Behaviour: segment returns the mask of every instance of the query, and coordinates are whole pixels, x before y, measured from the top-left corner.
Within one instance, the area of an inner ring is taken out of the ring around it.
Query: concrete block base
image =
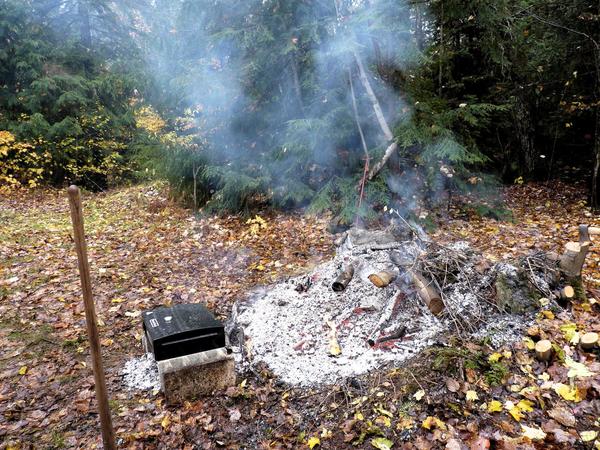
[[[221,390],[234,385],[236,381],[234,360],[233,355],[228,354],[225,348],[212,350],[165,360],[158,362],[158,368],[162,389],[168,404],[174,404],[181,403],[186,400],[191,400],[211,394],[214,390]]]

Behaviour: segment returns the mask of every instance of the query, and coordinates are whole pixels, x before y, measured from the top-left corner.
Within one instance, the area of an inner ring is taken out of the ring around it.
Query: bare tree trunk
[[[443,62],[442,60],[444,55],[444,23],[443,25],[444,17],[444,5],[442,1],[441,5],[440,28],[440,50],[439,59],[438,82],[438,96],[440,97],[442,96]]]
[[[417,48],[419,51],[423,50],[424,35],[423,30],[423,24],[421,6],[417,3],[415,6],[415,35]]]
[[[80,0],[78,3],[78,11],[80,31],[80,41],[83,47],[84,47],[88,50],[92,48],[92,43],[91,30],[89,8],[85,1],[86,0]]]
[[[393,139],[393,134],[385,118],[380,104],[373,90],[365,70],[361,59],[357,51],[354,49],[353,54],[359,70],[359,76],[362,83],[372,104],[377,119],[381,129],[385,137],[388,141]]]
[[[299,77],[298,68],[295,52],[290,56],[291,60],[291,64],[293,79],[294,88],[296,95],[298,104],[303,116],[304,116],[304,104],[302,96],[301,86]]]
[[[531,174],[535,171],[537,155],[533,140],[533,126],[530,112],[522,95],[517,95],[514,113],[515,126],[522,153],[527,174]]]
[[[372,104],[377,119],[381,129],[387,141],[392,141],[394,137],[392,132],[386,120],[379,102],[373,90],[365,70],[360,56],[355,49],[354,55],[359,71],[359,77]],[[369,180],[373,179],[385,165],[390,157],[397,149],[397,142],[392,142],[387,148],[382,158],[370,171],[368,177]]]
[[[596,118],[595,129],[594,150],[595,160],[592,178],[591,197],[591,205],[597,211],[600,207],[600,109],[596,107]],[[600,48],[597,44],[594,50],[595,59],[596,83],[595,91],[596,102],[600,101]]]
[[[197,191],[197,178],[200,170],[202,166],[200,166],[196,167],[196,162],[193,162],[193,194],[193,204],[194,202],[193,210],[195,214],[197,211],[198,206]]]

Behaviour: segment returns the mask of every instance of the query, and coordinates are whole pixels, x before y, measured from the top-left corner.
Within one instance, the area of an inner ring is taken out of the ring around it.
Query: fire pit
[[[335,382],[341,378],[357,376],[389,363],[398,364],[437,342],[445,341],[450,333],[471,337],[489,336],[497,343],[515,339],[538,308],[537,299],[550,289],[551,281],[545,266],[526,274],[520,267],[505,263],[493,265],[486,262],[462,241],[442,248],[406,230],[400,234],[382,231],[350,230],[339,246],[335,258],[304,276],[293,278],[257,292],[236,304],[227,327],[237,345],[237,356],[242,366],[265,365],[285,383],[306,386]],[[518,305],[498,304],[496,293],[498,283],[518,301]],[[533,282],[522,280],[528,274]]]

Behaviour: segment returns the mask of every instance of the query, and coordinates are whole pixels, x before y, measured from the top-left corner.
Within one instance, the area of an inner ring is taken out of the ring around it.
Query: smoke
[[[313,0],[295,1],[258,0],[245,1],[201,0],[172,1],[156,0],[142,12],[150,40],[145,49],[149,68],[166,105],[173,111],[186,112],[193,116],[198,134],[207,144],[202,150],[212,164],[264,179],[271,193],[282,198],[294,191],[301,191],[300,197],[310,197],[332,177],[353,175],[361,172],[364,150],[359,131],[359,125],[373,165],[380,158],[388,142],[374,113],[373,103],[359,75],[357,55],[366,71],[368,79],[390,127],[410,119],[411,111],[401,93],[393,89],[393,77],[416,64],[418,53],[411,27],[411,9],[401,1],[380,0],[364,1]],[[357,111],[354,115],[351,84],[354,91]]]

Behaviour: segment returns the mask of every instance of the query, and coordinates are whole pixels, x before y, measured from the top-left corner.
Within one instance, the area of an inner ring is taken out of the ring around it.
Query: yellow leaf
[[[519,408],[515,406],[509,410],[509,414],[517,421],[520,421],[524,416]]]
[[[512,356],[512,352],[510,351],[504,351],[502,354],[502,356],[506,359],[510,359]]]
[[[498,400],[494,400],[489,403],[487,408],[488,412],[492,413],[495,412],[501,412],[502,410],[502,406],[501,402],[497,401]]]
[[[439,419],[439,418],[431,416],[429,416],[423,421],[422,426],[424,428],[430,430],[433,428],[437,428],[441,430],[446,430],[446,426],[444,422]]]
[[[545,310],[541,312],[543,316],[547,319],[551,320],[555,318],[555,316],[553,312],[548,310]]]
[[[529,427],[521,424],[523,432],[523,436],[533,441],[540,440],[544,440],[546,436],[545,432],[539,428],[535,427]]]
[[[162,428],[163,426],[163,429],[167,429],[171,422],[169,415],[168,414],[162,419],[161,424]]]
[[[577,325],[574,323],[567,323],[565,324],[560,326],[560,328],[566,340],[570,342],[574,339],[575,336],[579,336],[577,332]]]
[[[354,416],[354,417],[356,420],[360,420],[360,421],[364,420],[364,417],[362,413],[360,412],[356,412]]]
[[[524,339],[523,337],[523,342],[524,342],[526,347],[530,350],[534,350],[535,346],[535,344],[533,340],[529,337],[525,337]]]
[[[240,383],[239,387],[243,389],[243,387],[244,389],[247,383],[247,379],[245,379]]]
[[[479,399],[477,392],[472,390],[468,390],[466,393],[466,400],[469,401],[474,401]]]
[[[577,389],[566,385],[561,383],[557,383],[553,386],[555,391],[559,395],[564,399],[570,401],[578,402],[582,400],[578,394]]]
[[[497,352],[492,354],[488,357],[488,361],[491,363],[497,362],[501,359],[503,355],[501,353],[497,353]]]
[[[593,430],[589,430],[591,431],[582,431],[580,434],[581,438],[583,442],[589,442],[593,440],[598,436],[598,432]]]
[[[313,449],[315,446],[320,445],[320,439],[317,437],[313,436],[308,440],[307,444],[310,449]]]
[[[28,368],[27,366],[23,366],[19,369],[18,374],[21,375],[25,375],[27,372]]]
[[[256,270],[259,271],[263,271],[265,270],[265,266],[261,264],[260,264],[256,266]]]
[[[391,450],[393,443],[392,441],[383,437],[376,437],[378,438],[374,438],[371,442],[371,445],[375,448],[379,450]]]
[[[123,298],[115,298],[111,300],[111,303],[121,303],[127,301]]]
[[[521,411],[526,412],[532,412],[533,410],[533,402],[529,400],[521,400],[517,403],[516,407],[520,409]]]

